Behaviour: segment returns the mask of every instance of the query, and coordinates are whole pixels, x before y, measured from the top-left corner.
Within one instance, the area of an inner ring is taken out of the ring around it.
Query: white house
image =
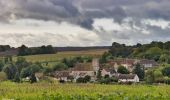
[[[139,77],[135,74],[117,74],[115,77],[117,78],[119,82],[131,82],[135,83],[139,82]]]

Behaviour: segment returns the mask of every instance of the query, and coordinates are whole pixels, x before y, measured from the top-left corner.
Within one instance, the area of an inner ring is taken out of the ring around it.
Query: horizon
[[[5,45],[9,45],[13,47],[18,47],[23,44],[29,47],[36,47],[44,45],[51,45],[55,47],[73,47],[106,46],[110,46],[113,41],[122,44],[130,45],[134,45],[138,43],[145,44],[149,43],[153,41],[160,41],[164,42],[170,40],[170,6],[169,8],[170,0],[139,0],[108,0],[103,2],[103,0],[12,0],[0,0],[1,11],[0,12],[0,44]]]

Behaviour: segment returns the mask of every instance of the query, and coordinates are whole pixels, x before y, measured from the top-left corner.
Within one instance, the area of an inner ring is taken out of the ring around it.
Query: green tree
[[[1,72],[4,66],[3,61],[0,61],[0,70]]]
[[[30,83],[34,83],[38,81],[37,80],[36,77],[34,73],[32,73],[30,79]]]
[[[154,74],[154,81],[158,83],[161,83],[159,82],[163,83],[164,82],[163,75],[161,71],[162,70],[156,69],[158,70],[155,70],[153,74]]]
[[[117,72],[123,74],[129,74],[128,68],[127,70],[124,66],[119,66]]]
[[[101,70],[99,69],[97,72],[97,80],[100,80],[102,78],[101,74]]]
[[[8,64],[4,66],[6,67],[3,68],[3,70],[6,74],[8,79],[10,79],[10,80],[14,78],[17,70],[15,66],[12,64]]]
[[[134,70],[133,68],[133,73],[138,75],[139,79],[142,80],[144,79],[144,75],[145,71],[144,70],[144,66],[143,68],[140,64],[136,64]]]
[[[7,76],[5,72],[0,72],[0,82],[3,81],[7,80]]]
[[[170,77],[170,67],[166,67],[162,69],[162,72],[164,76],[166,76]]]
[[[66,64],[62,63],[59,63],[53,66],[53,70],[56,71],[56,70],[59,71],[68,69],[68,66]]]
[[[146,73],[145,79],[146,77],[146,83],[150,84],[154,83],[154,71],[152,70],[148,70]]]
[[[19,84],[20,80],[20,77],[19,72],[16,72],[14,79],[14,82],[18,82]]]

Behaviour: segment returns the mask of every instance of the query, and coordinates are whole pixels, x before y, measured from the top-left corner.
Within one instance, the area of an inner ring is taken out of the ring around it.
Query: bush
[[[0,72],[0,81],[4,81],[7,80],[7,76],[5,72]]]
[[[55,70],[60,71],[68,69],[68,66],[66,64],[62,63],[59,63],[53,66],[53,71],[57,71]]]

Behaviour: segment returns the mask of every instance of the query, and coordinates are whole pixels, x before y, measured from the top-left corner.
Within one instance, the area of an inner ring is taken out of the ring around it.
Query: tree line
[[[124,44],[121,44],[114,42],[109,50],[109,53],[114,57],[121,57],[126,58],[124,57],[128,58],[126,57],[133,58],[139,58],[148,59],[152,59],[156,61],[165,62],[170,63],[170,41],[164,42],[166,43],[160,42],[152,41],[154,42],[152,42],[148,44],[139,44],[139,43],[135,45],[131,46],[128,46]]]
[[[30,48],[26,47],[28,46],[23,45],[22,46],[18,48],[18,56],[23,56],[30,55],[43,54],[53,54],[57,52],[55,50],[51,45],[38,47]]]

